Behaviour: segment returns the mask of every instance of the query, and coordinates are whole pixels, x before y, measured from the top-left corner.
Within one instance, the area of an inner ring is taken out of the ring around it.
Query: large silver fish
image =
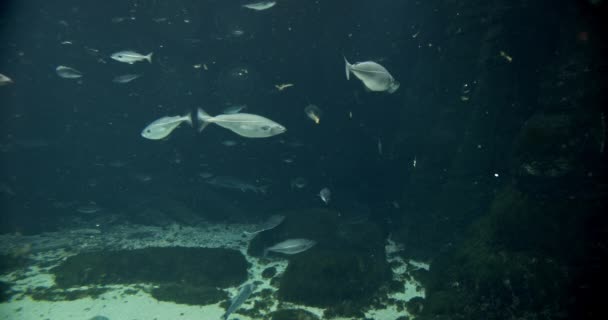
[[[261,2],[256,2],[243,5],[243,7],[254,10],[259,11],[266,10],[276,5],[276,1],[259,1]]]
[[[142,74],[124,74],[126,75],[122,75],[114,77],[112,81],[115,83],[118,83],[123,84],[128,83],[142,76],[140,75]]]
[[[60,77],[68,79],[75,79],[83,77],[83,73],[73,68],[61,65],[56,68],[56,72]]]
[[[262,138],[269,137],[280,134],[286,131],[285,127],[271,120],[261,116],[247,113],[223,114],[216,116],[211,116],[199,107],[197,117],[200,122],[199,127],[199,132],[203,130],[208,124],[213,123],[230,130],[244,137],[253,138]]]
[[[152,57],[153,53],[151,51],[149,54],[145,55],[132,51],[128,50],[124,50],[126,51],[122,51],[114,53],[110,56],[112,59],[121,62],[131,64],[133,64],[140,61],[147,60],[150,64],[152,61]]]
[[[7,76],[3,74],[0,73],[0,86],[6,85],[14,82],[13,81],[13,80]]]
[[[286,216],[278,215],[272,215],[269,219],[257,227],[256,230],[250,232],[248,231],[244,231],[244,234],[249,235],[256,234],[265,231],[273,229],[279,225],[284,221],[285,217]]]
[[[316,241],[307,239],[297,238],[299,239],[289,239],[276,244],[270,247],[264,249],[264,256],[266,256],[269,251],[290,255],[299,253],[308,250],[316,244]]]
[[[155,140],[159,140],[164,138],[168,136],[174,130],[180,125],[184,122],[186,122],[192,126],[192,119],[191,112],[183,116],[169,116],[163,117],[151,123],[142,130],[141,136],[147,139]]]
[[[368,90],[379,92],[386,91],[389,93],[395,92],[399,87],[400,83],[394,79],[392,75],[381,65],[373,61],[359,62],[352,64],[349,63],[344,56],[346,76],[348,81],[351,73],[361,80]]]
[[[230,305],[222,317],[222,319],[227,320],[231,313],[232,313],[238,309],[248,298],[254,290],[254,285],[250,283],[248,283],[243,286],[235,297],[231,299],[231,303]]]

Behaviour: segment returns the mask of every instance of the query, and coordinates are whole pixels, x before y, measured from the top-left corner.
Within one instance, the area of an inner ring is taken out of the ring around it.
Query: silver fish
[[[199,132],[203,130],[208,124],[213,123],[230,130],[241,136],[251,138],[262,138],[269,137],[280,134],[286,131],[286,128],[279,124],[267,118],[257,115],[244,113],[228,114],[223,114],[216,116],[211,116],[201,109],[198,109],[197,117],[200,123]]]
[[[123,75],[117,76],[111,80],[115,83],[119,83],[122,84],[130,82],[142,76],[140,75],[142,74],[127,74]]]
[[[331,199],[331,190],[325,187],[319,192],[319,196],[324,203],[327,204],[328,204]]]
[[[360,62],[351,65],[344,56],[346,77],[348,81],[350,77],[350,73],[354,74],[357,78],[361,80],[365,86],[369,90],[378,92],[382,91],[386,91],[389,93],[393,93],[400,87],[400,83],[393,78],[393,77],[384,67],[377,63],[372,61]]]
[[[0,73],[0,86],[8,85],[9,84],[13,83],[13,80],[7,76],[3,74]]]
[[[81,72],[73,68],[61,65],[56,68],[56,72],[60,77],[68,79],[75,79],[80,78],[84,75]]]
[[[247,105],[232,105],[232,106],[225,108],[222,112],[222,113],[227,114],[234,114],[239,113],[243,110],[247,108]]]
[[[78,212],[86,214],[90,214],[98,212],[102,210],[102,208],[94,204],[91,204],[87,205],[80,206],[75,210]]]
[[[221,142],[222,144],[223,145],[229,147],[235,146],[239,143],[233,140],[225,140]]]
[[[237,310],[248,298],[254,290],[255,289],[253,284],[249,283],[243,286],[239,291],[239,292],[236,296],[231,299],[231,303],[230,305],[222,317],[222,319],[227,320],[230,315],[231,314]]]
[[[261,2],[256,2],[243,5],[243,7],[254,10],[259,11],[266,10],[276,5],[276,1],[259,1]]]
[[[291,188],[294,189],[301,189],[307,186],[307,181],[305,178],[301,177],[295,177],[290,183]]]
[[[284,221],[285,217],[286,216],[278,215],[272,215],[269,219],[260,225],[258,227],[256,230],[250,232],[246,231],[243,232],[248,235],[255,234],[265,231],[273,229],[279,225]]]
[[[316,244],[316,241],[307,239],[297,238],[299,239],[289,239],[276,244],[270,247],[264,249],[264,256],[266,256],[269,251],[291,255],[299,253],[308,250]]]
[[[115,60],[121,62],[131,64],[141,61],[146,60],[150,63],[152,62],[152,57],[153,53],[151,51],[148,55],[143,55],[134,51],[126,50],[127,51],[122,51],[114,53],[110,57]]]
[[[257,186],[245,181],[239,179],[234,177],[226,176],[216,176],[209,179],[205,180],[205,184],[206,183],[213,186],[222,188],[239,190],[243,192],[252,191],[250,192],[266,194],[268,186]]]
[[[156,140],[162,139],[166,137],[183,122],[187,122],[188,124],[192,125],[192,119],[191,112],[183,116],[169,116],[163,117],[151,123],[142,130],[141,136],[147,139]]]

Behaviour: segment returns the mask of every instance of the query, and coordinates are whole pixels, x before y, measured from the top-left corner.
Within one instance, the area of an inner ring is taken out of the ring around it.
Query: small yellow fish
[[[500,51],[500,56],[504,58],[507,62],[511,63],[513,59],[512,57],[508,55],[505,51]]]
[[[290,83],[286,83],[282,84],[278,84],[274,86],[276,87],[279,91],[281,91],[287,88],[294,86],[294,84]]]

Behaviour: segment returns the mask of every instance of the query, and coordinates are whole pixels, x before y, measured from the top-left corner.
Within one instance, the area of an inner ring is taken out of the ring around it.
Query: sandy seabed
[[[279,276],[288,265],[288,260],[275,260],[263,263],[259,259],[246,255],[247,247],[253,235],[245,235],[244,231],[255,230],[256,225],[230,224],[211,224],[195,227],[175,225],[160,227],[129,225],[115,226],[102,232],[96,229],[75,229],[32,236],[8,235],[0,236],[0,252],[4,253],[25,252],[36,262],[25,270],[18,270],[8,274],[0,275],[0,280],[12,284],[12,290],[18,293],[8,302],[0,303],[0,320],[58,320],[69,319],[88,320],[96,316],[105,317],[110,320],[220,320],[225,310],[217,304],[202,306],[195,306],[159,301],[141,290],[128,290],[135,287],[131,285],[120,285],[104,286],[110,290],[93,299],[87,298],[70,301],[36,301],[25,293],[29,289],[39,287],[52,287],[55,281],[48,270],[69,256],[85,251],[131,249],[175,246],[236,249],[242,252],[251,264],[248,281],[258,281],[256,291],[268,288],[274,291],[278,289],[270,285],[270,279],[264,279],[261,274],[263,270],[269,267],[275,267]],[[393,268],[393,278],[398,279],[405,279],[407,272],[414,268],[428,268],[428,264],[412,261],[405,261],[394,253],[400,250],[399,245],[389,239],[386,244],[387,260],[398,267]],[[408,280],[405,284],[402,292],[391,294],[390,298],[400,301],[408,301],[414,297],[424,297],[424,290],[420,290],[420,284],[414,280]],[[393,320],[400,316],[407,315],[404,311],[398,312],[395,306],[389,305],[381,309],[374,309],[366,312],[366,317],[378,320]],[[282,303],[280,308],[297,308],[307,310],[321,317],[324,309],[287,303]],[[251,309],[255,301],[262,298],[258,296],[253,296],[241,306],[241,310]],[[230,318],[244,320],[254,320],[236,311]],[[227,289],[231,297],[238,293],[238,287]],[[277,310],[279,302],[275,302],[269,312]]]

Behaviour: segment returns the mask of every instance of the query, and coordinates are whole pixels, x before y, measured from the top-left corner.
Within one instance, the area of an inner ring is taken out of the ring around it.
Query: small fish
[[[132,51],[126,50],[128,51],[123,51],[117,52],[111,55],[110,57],[115,60],[121,62],[131,64],[141,61],[146,60],[150,63],[152,62],[152,57],[153,53],[151,51],[149,54],[145,55]]]
[[[307,106],[306,106],[304,110],[305,114],[312,120],[317,124],[319,124],[322,115],[322,111],[315,105],[311,104]]]
[[[238,144],[236,141],[232,140],[224,140],[223,142],[222,140],[222,145],[229,147],[230,147],[234,146]]]
[[[230,189],[239,190],[242,192],[250,191],[255,193],[259,193],[266,194],[268,187],[266,186],[257,186],[249,182],[241,180],[239,178],[227,176],[216,176],[209,179],[205,180],[205,183],[215,187]]]
[[[264,249],[264,256],[266,256],[269,251],[290,255],[296,254],[308,250],[316,244],[316,241],[307,239],[303,239],[289,239],[276,244],[270,247]]]
[[[256,2],[243,5],[243,7],[254,10],[259,11],[266,10],[276,5],[276,1],[259,1],[261,2]]]
[[[248,298],[255,289],[253,284],[249,283],[243,286],[239,291],[237,295],[231,299],[230,305],[222,317],[223,320],[227,320],[229,316],[239,308]]]
[[[210,178],[214,176],[214,174],[210,172],[202,172],[198,174],[200,175],[199,176],[204,179],[206,179]]]
[[[513,60],[513,58],[504,51],[500,51],[500,56],[504,58],[507,62],[511,63]]]
[[[290,183],[291,188],[294,189],[301,189],[305,187],[306,187],[307,183],[308,183],[306,179],[302,177],[296,177],[298,178],[294,178]]]
[[[393,77],[384,67],[377,63],[372,61],[360,62],[351,65],[344,56],[346,77],[349,81],[351,73],[361,80],[365,86],[369,90],[378,92],[385,91],[389,93],[393,93],[400,87],[400,83],[393,78]]]
[[[256,234],[265,231],[273,229],[279,225],[284,221],[285,217],[286,216],[278,215],[272,215],[269,219],[260,225],[256,230],[251,232],[245,231],[244,230],[244,234],[249,235]]]
[[[278,84],[274,86],[280,91],[282,91],[287,88],[294,86],[295,85],[290,83],[287,83],[283,84]]]
[[[245,33],[245,31],[241,29],[237,28],[233,30],[230,33],[231,36],[236,37],[240,37],[244,35]]]
[[[75,79],[80,78],[84,75],[81,72],[73,68],[61,65],[56,68],[56,73],[62,78],[71,79]]]
[[[117,83],[124,84],[132,81],[142,76],[139,74],[126,74],[124,75],[117,76],[111,80],[115,83]]]
[[[7,76],[3,74],[0,73],[0,86],[8,85],[9,84],[13,83],[13,80]]]
[[[321,189],[319,193],[319,196],[324,203],[327,204],[328,204],[331,199],[331,191],[326,187],[322,189]]]
[[[152,180],[152,176],[144,173],[134,174],[134,178],[140,182],[145,183],[149,182]]]
[[[94,204],[89,204],[91,205],[85,205],[81,206],[76,209],[77,212],[86,214],[90,214],[98,212],[102,210],[102,208]]]
[[[382,142],[380,138],[378,138],[377,145],[378,153],[381,157],[383,154],[383,149]]]
[[[156,140],[162,139],[166,137],[183,122],[187,122],[188,124],[192,125],[192,117],[191,112],[183,116],[169,116],[163,117],[151,123],[142,130],[141,136],[147,139]]]
[[[211,116],[203,110],[199,108],[197,113],[197,117],[200,123],[199,132],[203,130],[208,124],[213,123],[230,130],[241,136],[251,138],[262,138],[269,137],[280,134],[286,131],[285,127],[267,118],[257,115],[244,113],[228,114],[223,114],[216,116]]]
[[[247,108],[247,105],[231,105],[223,110],[222,113],[225,114],[234,114],[239,113],[243,110]]]

